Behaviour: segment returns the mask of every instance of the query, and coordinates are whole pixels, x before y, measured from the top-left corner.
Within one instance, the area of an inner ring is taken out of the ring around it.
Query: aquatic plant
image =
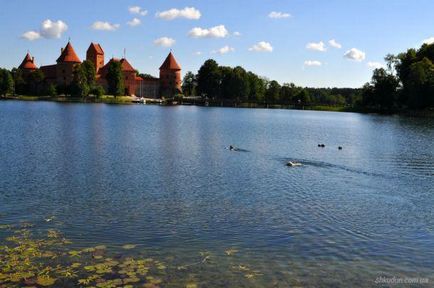
[[[108,251],[106,245],[98,245],[94,247],[71,249],[71,241],[65,238],[59,230],[49,229],[33,234],[30,228],[34,226],[29,223],[21,223],[21,225],[0,225],[3,232],[7,231],[6,236],[0,239],[0,287],[57,287],[61,286],[99,287],[103,288],[120,287],[156,287],[165,286],[171,283],[190,288],[199,287],[199,282],[192,272],[202,271],[206,268],[214,267],[213,254],[207,250],[198,253],[197,260],[191,263],[168,263],[160,259],[155,259],[138,252],[136,244],[124,244],[121,250],[133,250],[135,257],[127,256],[112,250]],[[259,271],[238,263],[238,265],[228,266],[227,272],[238,274],[249,281],[261,275]],[[224,252],[233,263],[235,253],[240,252],[234,248],[230,248]],[[177,257],[172,256],[165,259],[174,262]]]

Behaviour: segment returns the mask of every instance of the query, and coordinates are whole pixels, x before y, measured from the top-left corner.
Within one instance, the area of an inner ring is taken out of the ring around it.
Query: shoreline
[[[272,109],[293,110],[316,111],[357,113],[366,114],[393,115],[428,118],[434,118],[434,108],[431,108],[423,110],[404,110],[400,109],[390,110],[382,110],[364,107],[354,107],[323,105],[297,106],[285,104],[262,104],[247,102],[235,103],[226,101],[219,101],[209,102],[207,106],[203,100],[194,101],[183,100],[177,101],[172,99],[168,99],[160,103],[148,103],[145,105],[177,106],[175,105],[190,106],[212,107],[231,108],[258,109]],[[15,96],[0,97],[0,100],[33,101],[43,101],[63,103],[103,104],[126,105],[141,105],[138,103],[134,102],[134,98],[130,96],[119,96],[115,98],[111,96],[106,95],[99,99],[93,98],[77,98],[61,96],[52,97],[50,96]]]

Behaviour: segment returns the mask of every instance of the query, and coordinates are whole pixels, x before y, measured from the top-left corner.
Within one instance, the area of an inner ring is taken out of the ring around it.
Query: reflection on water
[[[162,283],[152,283],[140,277],[140,285],[184,287],[188,284],[228,287],[347,286],[371,287],[378,276],[403,277],[432,277],[434,265],[433,251],[434,237],[434,150],[430,148],[434,137],[434,120],[341,113],[184,107],[126,106],[6,102],[0,102],[0,224],[15,226],[0,230],[0,246],[13,244],[6,241],[23,221],[34,225],[26,228],[34,239],[44,239],[47,229],[54,229],[71,242],[60,258],[68,263],[68,253],[102,245],[107,247],[105,257],[120,262],[132,257],[139,259],[151,257],[169,268],[156,276]],[[285,167],[288,161],[300,162],[304,166],[293,168]],[[78,262],[98,262],[91,253]],[[107,281],[120,277],[116,267],[116,273],[104,276]],[[244,153],[228,150],[229,144],[241,149]],[[319,143],[327,144],[325,148],[318,148]]]

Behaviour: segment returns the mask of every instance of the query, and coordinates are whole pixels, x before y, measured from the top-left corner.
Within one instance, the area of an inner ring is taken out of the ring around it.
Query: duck
[[[289,161],[290,162],[287,162],[286,166],[291,167],[302,166],[302,165],[301,163]]]
[[[343,150],[343,148],[344,147],[340,146],[339,145],[338,150]]]
[[[237,149],[232,145],[230,145],[229,148],[230,151],[234,151]]]

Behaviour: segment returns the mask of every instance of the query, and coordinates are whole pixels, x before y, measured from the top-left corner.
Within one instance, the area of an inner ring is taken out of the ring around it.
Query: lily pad
[[[127,245],[123,245],[122,248],[128,250],[133,249],[138,245],[129,244],[125,244]]]
[[[51,276],[46,276],[42,275],[37,277],[37,281],[36,283],[41,286],[45,286],[44,287],[53,285],[56,281],[56,279],[49,277]]]

